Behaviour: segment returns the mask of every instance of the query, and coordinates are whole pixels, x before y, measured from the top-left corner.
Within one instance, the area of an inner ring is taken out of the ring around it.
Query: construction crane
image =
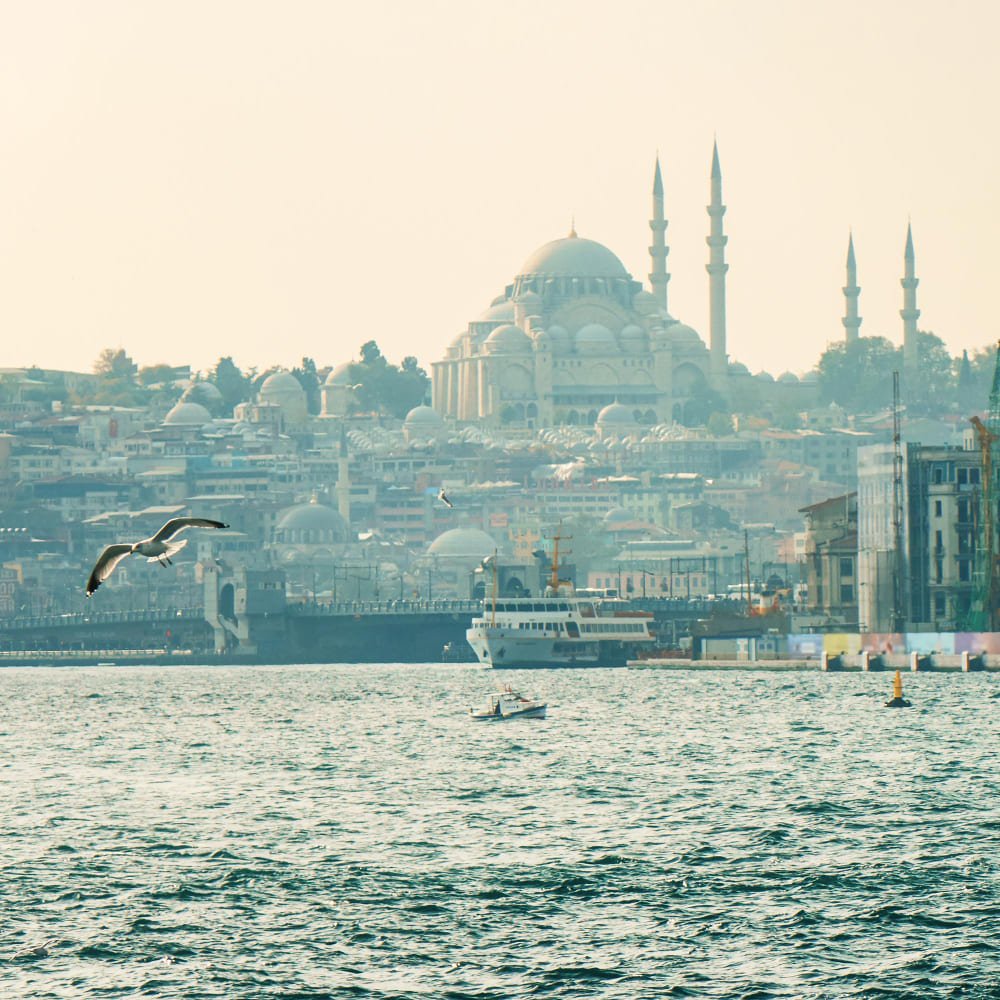
[[[970,417],[977,439],[981,457],[979,535],[976,547],[976,586],[968,624],[976,630],[996,631],[1000,620],[1000,574],[998,566],[996,539],[996,488],[994,462],[996,441],[1000,440],[1000,343],[998,343],[993,381],[989,401],[989,411],[986,422],[977,416]]]

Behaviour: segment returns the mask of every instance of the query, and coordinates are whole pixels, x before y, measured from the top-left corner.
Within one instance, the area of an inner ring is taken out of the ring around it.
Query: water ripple
[[[884,712],[886,678],[878,675],[795,675],[572,671],[504,676],[544,694],[551,706],[547,721],[479,726],[463,715],[496,678],[464,666],[291,668],[8,670],[0,671],[0,867],[6,933],[0,939],[0,995],[39,998],[478,998],[825,998],[997,997],[1000,972],[995,943],[1000,926],[1000,744],[995,709],[1000,679],[991,675],[920,675],[906,681],[911,713]]]

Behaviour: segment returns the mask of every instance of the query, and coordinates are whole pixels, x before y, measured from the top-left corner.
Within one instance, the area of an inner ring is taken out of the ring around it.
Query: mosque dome
[[[514,307],[513,302],[507,299],[501,298],[495,301],[477,318],[476,322],[483,323],[493,322],[498,323],[503,322],[512,323],[514,319]]]
[[[440,414],[430,406],[420,405],[410,410],[404,419],[404,426],[409,429],[434,430],[441,428],[444,422]]]
[[[701,345],[701,339],[698,334],[692,327],[680,322],[676,322],[667,327],[667,334],[669,338],[674,344],[681,345]]]
[[[181,401],[197,403],[208,408],[220,405],[225,401],[222,394],[214,383],[207,381],[198,381],[191,384],[182,394]]]
[[[777,381],[783,384],[797,385],[800,384],[799,378],[792,372],[787,371],[778,376]]]
[[[531,339],[518,327],[512,324],[505,324],[498,327],[490,334],[485,343],[485,350],[489,353],[499,353],[526,352],[531,350],[532,344]]]
[[[345,362],[332,369],[326,378],[324,384],[328,386],[350,386],[353,382],[351,375],[352,362]]]
[[[280,393],[305,393],[300,383],[290,372],[279,371],[273,373],[264,380],[260,387],[259,393],[263,398],[272,397]]]
[[[308,416],[308,410],[306,393],[299,381],[290,372],[278,371],[267,377],[260,386],[258,397],[260,401],[278,406],[285,420],[291,424],[303,424]]]
[[[551,345],[553,352],[564,352],[569,350],[571,343],[571,339],[567,330],[561,325],[556,324],[547,328],[546,332],[550,340]]]
[[[606,406],[598,413],[597,420],[597,424],[606,427],[610,425],[616,425],[620,426],[627,425],[632,426],[636,422],[632,411],[626,406],[620,403],[616,402]]]
[[[635,324],[628,324],[621,331],[619,338],[623,349],[630,352],[635,353],[642,351],[645,345],[646,335],[642,328]]]
[[[346,542],[348,537],[348,529],[345,521],[337,511],[313,498],[308,502],[286,509],[279,517],[275,527],[275,542],[283,544],[340,544]]]
[[[598,278],[617,278],[626,279],[630,276],[621,261],[611,250],[597,242],[573,235],[549,242],[537,250],[524,262],[518,273],[518,277],[532,276]]]
[[[603,353],[616,350],[618,345],[614,336],[608,328],[599,323],[594,323],[583,326],[574,336],[574,343],[577,350],[582,353]]]
[[[195,426],[202,427],[212,421],[211,414],[204,406],[197,402],[181,400],[166,414],[163,424],[173,426]]]
[[[729,363],[728,370],[730,375],[749,375],[750,373],[746,365],[738,362]]]
[[[474,558],[480,560],[496,552],[497,544],[493,538],[482,530],[471,528],[455,528],[445,532],[432,541],[427,550],[428,554],[452,558]]]
[[[773,376],[766,371],[762,370],[754,376],[755,379],[761,382],[773,383],[775,380]]]

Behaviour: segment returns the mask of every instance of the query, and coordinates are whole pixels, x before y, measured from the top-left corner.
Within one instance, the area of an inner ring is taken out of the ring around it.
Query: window
[[[967,582],[971,580],[970,565],[970,560],[960,560],[958,564],[958,572],[959,580],[963,582]]]
[[[935,533],[935,551],[940,551],[943,547],[943,535],[942,531],[938,530]]]
[[[853,560],[850,558],[840,558],[840,577],[850,577],[853,573]]]
[[[853,585],[847,584],[842,584],[840,588],[840,600],[841,604],[849,604],[853,602],[854,598],[854,589]]]
[[[942,500],[934,500],[934,517],[942,517]]]
[[[979,484],[980,480],[980,470],[977,468],[969,468],[969,483],[973,485]]]
[[[934,594],[934,612],[935,616],[943,616],[946,612],[946,595],[942,592],[938,592]]]

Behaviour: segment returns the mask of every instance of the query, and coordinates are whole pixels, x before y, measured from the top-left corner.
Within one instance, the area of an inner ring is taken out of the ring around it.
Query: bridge
[[[471,661],[465,638],[466,627],[483,606],[480,600],[442,599],[282,603],[265,612],[214,611],[199,606],[122,611],[98,611],[8,618],[0,626],[0,664],[28,663],[161,662],[235,663],[438,662],[446,645]],[[675,647],[682,636],[689,635],[696,620],[708,617],[721,603],[684,599],[636,598],[631,606],[653,613],[662,646]],[[236,644],[237,624],[253,642],[253,647]],[[225,641],[220,648],[220,630]]]

